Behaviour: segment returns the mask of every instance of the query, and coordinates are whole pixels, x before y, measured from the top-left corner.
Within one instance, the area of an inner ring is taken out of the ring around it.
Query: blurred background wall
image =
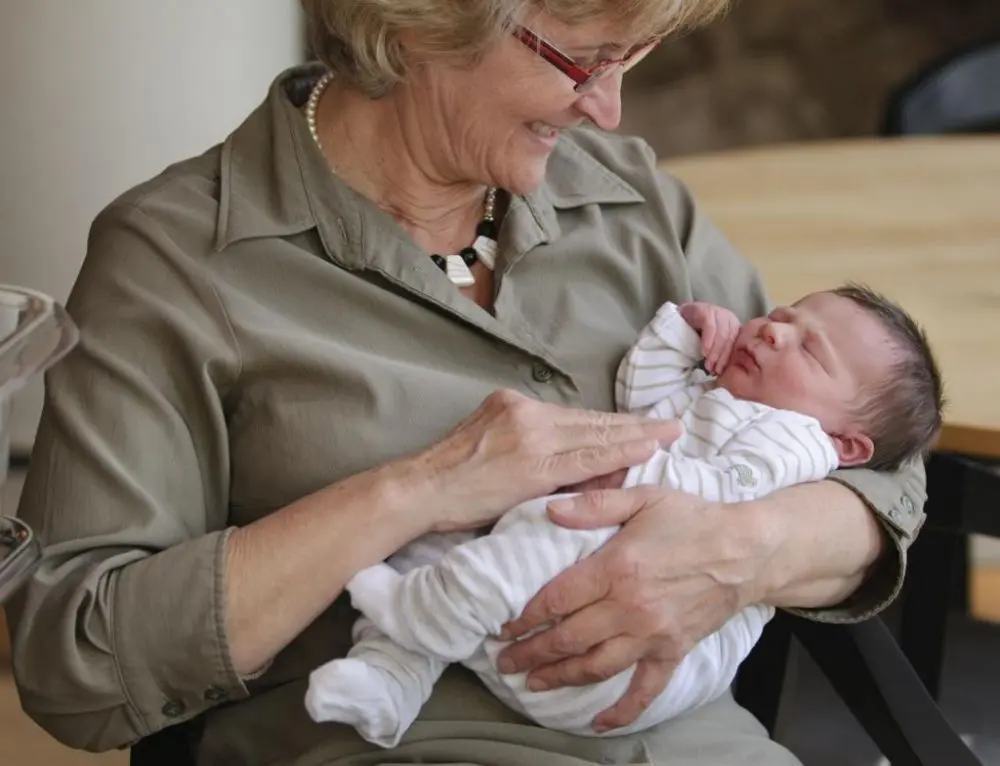
[[[301,60],[304,44],[298,0],[88,0],[82,3],[63,0],[3,0],[0,4],[0,224],[0,281],[35,288],[64,301],[82,263],[89,224],[100,209],[126,188],[157,173],[169,163],[204,150],[224,138],[263,97],[276,72]],[[15,450],[30,446],[40,409],[41,385],[37,383],[14,401],[12,440]]]
[[[738,0],[727,17],[700,31],[661,46],[626,78],[623,130],[645,136],[662,156],[766,143],[873,134],[879,126],[885,100],[892,88],[934,59],[971,43],[1000,38],[1000,0]]]

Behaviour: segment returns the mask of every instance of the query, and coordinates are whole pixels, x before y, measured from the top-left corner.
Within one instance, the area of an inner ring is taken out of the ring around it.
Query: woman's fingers
[[[618,636],[594,647],[582,655],[567,658],[538,668],[528,674],[528,688],[533,691],[543,691],[570,686],[581,686],[599,683],[618,674],[635,663],[636,659],[628,660],[629,656],[637,658],[643,656],[639,641],[627,636]]]
[[[659,447],[671,444],[681,434],[680,422],[659,420],[629,413],[599,413],[536,401],[512,391],[502,390],[492,393],[471,416],[450,431],[446,438],[414,458],[423,474],[440,483],[441,500],[429,521],[431,528],[440,531],[472,528],[492,520],[505,510],[523,500],[638,465],[649,459]],[[442,482],[444,476],[454,477]]]
[[[574,485],[596,476],[600,476],[637,465],[650,459],[660,446],[657,441],[642,441],[597,448],[588,448],[541,458],[538,468],[538,475],[555,479],[556,486]]]
[[[638,662],[628,689],[620,701],[599,715],[594,721],[594,727],[597,732],[604,732],[631,724],[647,709],[668,684],[673,668],[664,662],[651,659],[643,659]]]
[[[549,517],[558,524],[570,528],[587,529],[624,524],[647,506],[650,500],[651,491],[641,487],[624,489],[612,489],[588,492],[578,496],[554,501],[549,504]]]
[[[500,638],[512,640],[549,623],[554,623],[607,596],[609,591],[610,580],[599,558],[592,556],[572,566],[555,577],[532,598],[519,617],[505,625]],[[551,635],[541,634],[507,648],[501,655],[513,660],[514,672],[526,670],[542,664],[552,653]]]
[[[678,438],[682,430],[681,424],[676,420],[659,421],[648,419],[641,425],[632,424],[600,429],[567,429],[562,435],[560,447],[546,449],[539,457],[538,475],[553,478],[556,486],[568,486],[634,466],[649,460],[657,450],[670,445]]]
[[[605,426],[565,429],[569,433],[565,435],[574,437],[575,447],[599,447],[646,439],[653,439],[667,447],[680,435],[681,426],[678,420],[660,420],[643,416],[628,415],[636,420]]]
[[[614,637],[618,632],[622,620],[618,608],[613,602],[602,600],[590,604],[545,631],[513,645],[506,656],[514,672],[531,672],[529,679],[529,689],[539,691],[556,686],[588,683],[590,665],[580,665],[580,661],[590,652]]]
[[[548,431],[549,439],[554,441],[546,444],[547,448],[561,451],[648,439],[674,439],[679,432],[677,424],[632,413],[605,412],[568,407],[532,400],[514,391],[500,390],[490,395],[475,413],[462,424],[465,428],[492,427],[490,422],[496,417],[500,422],[492,425],[507,429],[510,433],[527,439],[533,437],[535,441]]]

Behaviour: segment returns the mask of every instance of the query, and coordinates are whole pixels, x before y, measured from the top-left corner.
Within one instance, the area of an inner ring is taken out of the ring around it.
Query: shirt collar
[[[290,236],[316,227],[330,258],[352,267],[366,266],[371,255],[364,252],[365,234],[377,218],[388,217],[336,178],[312,139],[301,107],[323,69],[319,64],[299,66],[282,73],[271,86],[267,99],[227,139],[222,146],[220,174],[221,193],[216,233],[216,247],[219,251],[240,240],[276,236]],[[560,235],[556,211],[592,204],[616,204],[644,202],[643,195],[580,145],[589,129],[579,128],[562,137],[550,158],[544,183],[510,207],[517,218],[504,224],[534,227],[539,241],[552,241]]]

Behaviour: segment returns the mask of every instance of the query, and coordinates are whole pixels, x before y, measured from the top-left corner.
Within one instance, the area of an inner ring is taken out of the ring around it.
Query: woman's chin
[[[548,157],[541,161],[537,158],[525,157],[516,168],[511,168],[498,185],[513,195],[527,195],[536,190],[544,182]]]

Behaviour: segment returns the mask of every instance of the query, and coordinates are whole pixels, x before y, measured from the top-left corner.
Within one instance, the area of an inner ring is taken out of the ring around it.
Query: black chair
[[[896,89],[890,96],[883,123],[883,134],[891,136],[925,134],[939,134],[977,132],[1000,132],[1000,40],[963,49],[935,61],[923,68]]]
[[[130,749],[129,766],[194,766],[194,754],[191,742],[192,724],[183,724],[164,729],[138,742]]]
[[[880,617],[852,625],[829,625],[817,623],[785,613],[779,613],[765,630],[761,640],[741,667],[734,690],[737,701],[749,709],[773,735],[775,731],[793,640],[806,650],[882,753],[894,766],[982,766],[981,762],[969,749],[944,717]]]
[[[907,582],[902,595],[900,645],[933,698],[939,697],[948,615],[957,604],[965,609],[968,577],[968,536],[974,533],[1000,538],[1000,474],[991,463],[940,451],[932,456],[927,465],[928,486],[927,517],[924,527],[909,553]]]
[[[734,695],[774,734],[780,699],[784,687],[792,637],[806,649],[883,754],[896,766],[982,766],[942,715],[883,622],[879,618],[848,626],[819,624],[781,612],[766,628],[762,639],[741,668]],[[133,746],[130,757],[130,766],[194,766],[190,739],[197,734],[187,725],[165,729]]]

